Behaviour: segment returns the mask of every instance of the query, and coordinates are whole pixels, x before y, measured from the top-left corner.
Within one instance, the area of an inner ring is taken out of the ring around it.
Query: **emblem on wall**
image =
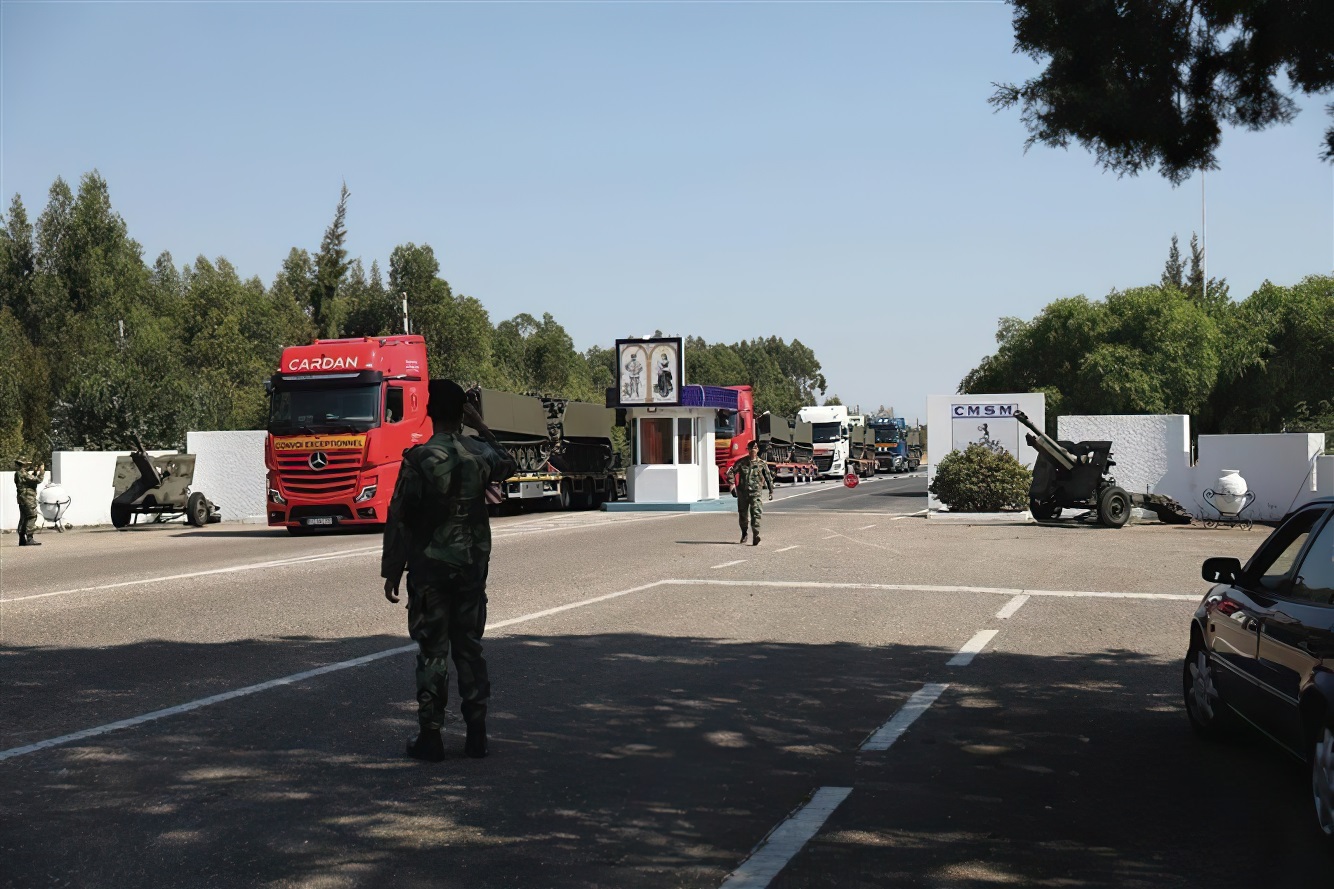
[[[681,388],[684,384],[683,373],[682,339],[678,337],[616,340],[617,371],[616,384],[617,406],[624,407],[647,405],[674,406],[681,404]]]

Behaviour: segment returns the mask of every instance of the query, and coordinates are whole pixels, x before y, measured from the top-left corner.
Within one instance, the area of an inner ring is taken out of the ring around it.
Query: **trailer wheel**
[[[1121,528],[1129,521],[1131,514],[1131,502],[1128,493],[1119,486],[1110,486],[1103,491],[1099,497],[1097,512],[1100,523],[1109,528]]]
[[[112,523],[115,528],[120,529],[129,525],[131,518],[131,508],[127,505],[113,503],[110,511]]]
[[[192,492],[188,498],[186,508],[186,519],[189,524],[198,527],[203,527],[207,522],[209,514],[209,507],[208,502],[202,492]]]

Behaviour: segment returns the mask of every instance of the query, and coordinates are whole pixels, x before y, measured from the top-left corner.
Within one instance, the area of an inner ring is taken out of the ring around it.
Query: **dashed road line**
[[[799,548],[800,545],[791,545],[786,547],[774,550],[775,553],[780,553],[785,552]]]
[[[739,559],[712,566],[711,569],[721,569],[744,563],[748,559]]]
[[[859,749],[864,751],[877,752],[889,749],[926,710],[930,708],[949,686],[949,683],[929,683],[912,695],[896,713],[864,742]]]
[[[820,787],[808,801],[791,814],[770,833],[750,855],[721,885],[721,889],[760,889],[767,886],[818,831],[842,802],[850,795],[852,787]]]
[[[871,529],[877,527],[877,523],[873,523],[853,530],[862,531]]]
[[[1019,594],[1012,599],[996,614],[996,618],[1003,620],[1011,617],[1031,598],[1026,594]]]
[[[810,588],[878,591],[893,592],[898,591],[944,593],[979,593],[1013,597],[1017,595],[1068,598],[1101,598],[1164,601],[1199,602],[1201,595],[1192,595],[1098,591],[1066,591],[948,585],[859,583],[855,582],[750,580],[746,579],[727,580],[710,578],[694,579],[669,579],[661,582],[665,584],[680,585],[763,586],[779,589],[785,588],[800,589]]]
[[[947,666],[968,666],[973,660],[997,634],[998,630],[982,630],[976,634],[947,662]]]

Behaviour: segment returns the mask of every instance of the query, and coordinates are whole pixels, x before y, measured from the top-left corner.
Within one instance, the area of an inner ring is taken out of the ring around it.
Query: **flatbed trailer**
[[[766,415],[761,418],[760,429],[761,439],[761,455],[768,465],[776,481],[803,482],[808,483],[819,479],[819,472],[813,457],[813,446],[809,443],[811,436],[811,424],[798,422],[794,425],[785,418]]]
[[[617,466],[609,435],[615,412],[598,405],[479,389],[478,393],[485,422],[518,463],[518,471],[501,484],[498,510],[515,509],[542,504],[564,509],[594,509],[602,503],[627,498],[626,471]]]

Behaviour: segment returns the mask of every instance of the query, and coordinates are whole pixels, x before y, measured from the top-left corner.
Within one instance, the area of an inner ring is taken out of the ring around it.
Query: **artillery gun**
[[[1014,417],[1031,432],[1024,439],[1038,452],[1029,493],[1029,509],[1035,520],[1047,523],[1059,519],[1064,508],[1089,509],[1096,513],[1098,521],[1106,527],[1121,528],[1130,520],[1132,507],[1140,507],[1154,512],[1163,522],[1189,524],[1192,518],[1175,500],[1161,495],[1130,493],[1118,485],[1109,470],[1117,464],[1111,458],[1112,441],[1057,441],[1033,425],[1024,412],[1016,410]]]
[[[141,442],[135,437],[135,448],[130,455],[117,458],[113,483],[114,495],[110,509],[113,526],[119,529],[131,524],[140,515],[154,515],[156,522],[183,515],[188,523],[197,527],[222,521],[218,507],[201,492],[191,490],[196,457],[191,454],[175,454],[153,457],[147,454]]]

